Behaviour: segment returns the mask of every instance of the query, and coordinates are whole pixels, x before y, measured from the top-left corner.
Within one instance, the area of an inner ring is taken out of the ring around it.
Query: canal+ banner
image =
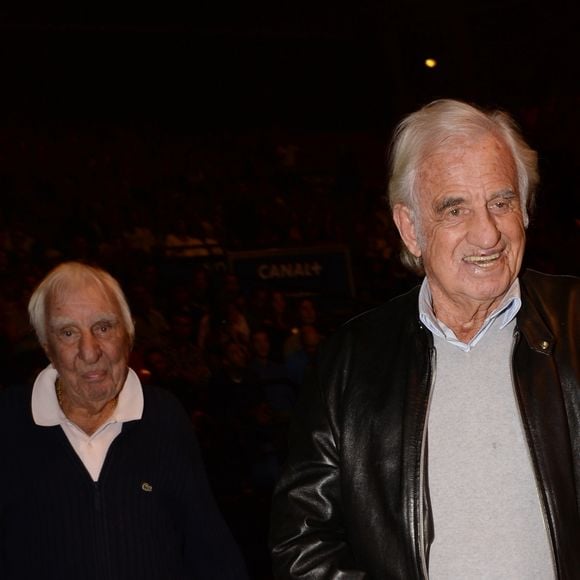
[[[262,286],[290,293],[332,294],[338,297],[352,297],[354,292],[349,249],[340,245],[330,247],[321,247],[275,250],[236,252],[228,253],[229,270],[237,275],[242,287],[247,289]]]

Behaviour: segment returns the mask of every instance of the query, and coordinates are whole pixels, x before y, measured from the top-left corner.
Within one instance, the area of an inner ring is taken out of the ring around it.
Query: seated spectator
[[[184,219],[177,219],[175,223],[175,230],[167,234],[165,238],[165,254],[169,257],[208,257],[210,253],[203,239],[192,235]]]
[[[191,291],[191,299],[193,308],[202,313],[207,312],[209,308],[210,296],[210,279],[208,271],[203,268],[198,268],[193,273],[190,289]]]
[[[129,249],[137,254],[151,254],[157,244],[156,238],[149,225],[149,216],[142,206],[134,205],[128,213],[126,217],[127,221],[123,235],[126,243]]]
[[[291,334],[292,325],[290,319],[290,315],[288,311],[286,298],[282,292],[274,290],[271,295],[269,313],[264,323],[264,327],[268,330],[271,346],[270,356],[273,360],[283,362],[283,347],[284,343]]]
[[[143,283],[139,282],[135,282],[130,287],[129,294],[136,330],[136,336],[133,351],[133,358],[140,356],[147,350],[156,347],[163,347],[168,339],[169,325],[162,312],[158,309],[153,295]]]
[[[169,387],[183,404],[190,415],[206,397],[207,384],[210,377],[210,371],[204,359],[202,352],[193,339],[193,322],[190,314],[184,313],[178,313],[171,316],[169,338],[162,351],[168,363],[167,379],[170,379]]]
[[[223,256],[224,251],[221,245],[216,236],[214,227],[209,221],[205,220],[201,222],[201,229],[203,233],[203,242],[208,251],[209,255],[214,256]]]
[[[296,309],[297,315],[296,325],[292,328],[290,336],[286,340],[283,347],[284,357],[286,360],[292,354],[302,349],[303,346],[301,340],[301,328],[306,325],[316,325],[318,322],[318,312],[312,299],[307,298],[303,298],[298,301]]]
[[[271,360],[270,355],[271,346],[269,336],[267,331],[262,329],[258,329],[252,332],[250,345],[253,356],[250,361],[249,368],[256,373],[262,384],[267,401],[273,410],[279,413],[285,414],[289,414],[292,409],[295,402],[295,391],[291,382],[285,365]]]
[[[28,290],[29,282],[27,274],[22,267],[14,265],[15,269],[11,275],[3,275],[0,279],[0,343],[2,347],[2,380],[5,386],[30,382],[44,367],[46,362],[43,351],[39,346],[31,329],[26,314],[26,301],[29,294]]]
[[[268,289],[262,286],[257,286],[251,289],[247,306],[247,319],[249,324],[252,329],[262,328],[269,322],[270,314],[270,293]]]
[[[233,341],[247,346],[249,341],[250,329],[247,321],[243,313],[235,302],[228,302],[215,309],[215,310],[204,315],[200,321],[197,339],[197,344],[202,351],[211,359],[215,359],[216,354],[228,343]]]
[[[299,336],[301,347],[300,349],[291,353],[286,360],[286,366],[289,377],[299,388],[302,384],[306,370],[311,366],[314,361],[319,345],[323,338],[316,327],[313,325],[303,325],[300,330]]]
[[[192,310],[192,298],[189,286],[185,281],[174,281],[166,292],[167,296],[165,312],[170,316],[179,313],[191,314]]]
[[[212,376],[209,388],[208,411],[216,426],[214,436],[212,458],[208,458],[208,469],[216,487],[232,492],[251,491],[257,487],[272,486],[278,474],[278,462],[273,442],[272,412],[268,404],[258,377],[248,366],[248,353],[246,347],[232,340],[221,348],[221,366]]]

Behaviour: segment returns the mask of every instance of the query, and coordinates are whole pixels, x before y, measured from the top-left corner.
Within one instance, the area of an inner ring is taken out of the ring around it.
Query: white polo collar
[[[32,392],[31,403],[32,414],[35,423],[40,426],[52,426],[61,425],[68,420],[59,405],[55,389],[55,384],[58,374],[55,368],[51,364],[40,372],[35,381]],[[122,423],[141,419],[144,407],[144,400],[142,387],[139,378],[133,370],[129,369],[124,385],[119,394],[117,405],[107,423],[116,422]]]

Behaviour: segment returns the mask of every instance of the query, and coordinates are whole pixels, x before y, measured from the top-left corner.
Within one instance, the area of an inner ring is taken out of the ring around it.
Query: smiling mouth
[[[499,252],[485,256],[465,256],[462,261],[476,265],[483,268],[488,267],[494,264],[501,256],[503,252]]]

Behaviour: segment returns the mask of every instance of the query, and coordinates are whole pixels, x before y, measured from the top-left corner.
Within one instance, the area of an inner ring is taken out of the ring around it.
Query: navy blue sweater
[[[144,387],[145,402],[143,419],[124,424],[122,432],[111,444],[97,484],[93,481],[60,427],[42,427],[34,424],[30,406],[31,389],[10,389],[0,395],[0,579],[118,580],[239,579],[246,578],[245,568],[237,547],[220,515],[210,491],[191,424],[178,402],[161,390]]]

